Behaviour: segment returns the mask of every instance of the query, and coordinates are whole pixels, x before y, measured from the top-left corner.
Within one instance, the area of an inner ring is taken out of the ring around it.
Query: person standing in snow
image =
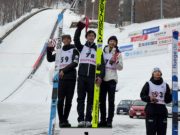
[[[94,31],[90,30],[86,33],[85,37],[87,41],[86,41],[85,45],[82,45],[80,39],[81,32],[85,25],[82,21],[78,22],[74,37],[74,42],[76,47],[80,53],[80,57],[78,75],[78,79],[77,90],[78,96],[77,100],[78,104],[77,106],[78,116],[78,127],[91,127],[92,115],[92,111],[94,92],[94,88],[95,78],[96,80],[97,85],[100,85],[102,80],[104,76],[104,61],[102,56],[102,65],[98,65],[97,69],[98,68],[100,68],[101,72],[101,74],[97,75],[95,74],[96,68],[96,53],[97,47],[94,41],[96,37],[96,33]],[[84,117],[85,104],[85,100],[87,94],[87,101],[86,114]]]
[[[58,103],[57,107],[59,118],[59,126],[62,127],[71,127],[71,125],[68,120],[68,117],[71,109],[72,101],[74,93],[75,86],[76,82],[76,68],[78,64],[79,58],[79,53],[77,49],[76,49],[74,45],[71,45],[71,36],[69,35],[63,35],[62,38],[63,46],[60,51],[59,76],[58,95]],[[50,63],[51,62],[55,61],[56,54],[52,54],[55,46],[51,43],[49,43],[47,49],[47,59]],[[65,104],[64,106],[64,102],[65,100]]]
[[[118,42],[116,36],[111,36],[108,40],[108,45],[104,47],[103,51],[103,55],[105,62],[105,76],[102,82],[100,90],[100,115],[101,113],[99,127],[112,127],[112,121],[113,121],[115,105],[114,106],[115,96],[116,86],[118,79],[117,69],[118,71],[122,70],[123,68],[122,56],[117,46]],[[108,116],[106,120],[106,99],[108,93],[108,100],[109,104],[108,108]]]
[[[162,75],[161,69],[157,67],[155,68],[154,68],[152,72],[152,76],[150,80],[149,81],[145,83],[140,94],[142,101],[147,102],[147,104],[145,108],[146,118],[146,135],[166,135],[167,125],[167,116],[168,114],[167,109],[165,104],[170,103],[172,100],[172,95],[168,84],[163,80]]]

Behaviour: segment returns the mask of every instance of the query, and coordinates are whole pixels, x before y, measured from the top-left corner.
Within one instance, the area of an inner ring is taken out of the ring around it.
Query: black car
[[[130,107],[132,104],[133,100],[121,100],[117,107],[117,109],[116,113],[119,114],[128,114],[129,112]]]

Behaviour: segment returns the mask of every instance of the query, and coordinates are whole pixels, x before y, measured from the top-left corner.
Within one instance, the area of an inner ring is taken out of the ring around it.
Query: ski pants
[[[79,116],[78,117],[78,122],[84,121],[88,121],[91,122],[92,118],[92,108],[93,104],[94,90],[94,83],[95,79],[93,78],[81,76],[78,77],[77,92],[78,96],[77,101],[77,111]],[[87,94],[87,101],[86,112],[86,116],[84,116],[85,104],[85,100]]]
[[[113,80],[109,81],[102,81],[101,87],[100,90],[100,112],[101,116],[100,118],[101,122],[106,122],[106,99],[108,93],[108,115],[107,122],[110,123],[113,121],[115,106],[114,104],[115,98],[116,82]]]
[[[75,86],[76,80],[60,80],[59,82],[58,97],[58,104],[57,106],[59,118],[60,123],[66,122],[68,119],[69,114],[71,109],[72,101],[74,93]]]
[[[159,114],[153,114],[155,115],[150,115],[146,116],[146,134],[149,135],[166,135],[167,123],[167,116]]]

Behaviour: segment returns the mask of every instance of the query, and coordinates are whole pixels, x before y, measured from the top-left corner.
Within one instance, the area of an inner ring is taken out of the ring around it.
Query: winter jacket
[[[104,81],[108,81],[112,80],[116,81],[117,84],[118,80],[118,76],[117,71],[118,69],[119,71],[123,69],[123,67],[122,56],[120,52],[119,55],[118,54],[117,59],[115,63],[111,65],[109,64],[110,60],[111,59],[107,59],[105,58],[107,54],[110,58],[113,57],[114,52],[109,50],[109,46],[105,46],[103,50],[103,55],[106,62],[104,63],[106,63],[105,70],[105,74]],[[115,51],[119,52],[118,48],[116,46],[116,50]],[[112,65],[113,69],[109,68],[110,65],[111,67]]]
[[[146,115],[151,115],[160,114],[166,116],[167,116],[167,110],[165,105],[163,104],[161,104],[151,103],[149,93],[149,84],[150,83],[146,82],[142,89],[141,94],[140,92],[140,96],[142,100],[142,101],[147,102],[147,104],[145,108]],[[168,84],[166,82],[166,92],[164,97],[164,101],[166,104],[171,102],[172,100],[172,95]],[[163,79],[162,78],[159,80],[154,80],[152,76],[150,80],[153,84],[157,85],[161,85],[163,83]]]
[[[71,49],[73,49],[72,62],[67,66],[62,69],[59,70],[64,72],[64,76],[63,76],[62,80],[68,80],[66,79],[71,80],[76,80],[76,67],[78,66],[79,54],[78,50],[76,49],[74,45],[65,45],[67,46],[63,46],[62,49],[62,50],[67,51]],[[55,61],[56,54],[53,54],[53,52],[52,47],[47,47],[47,58],[48,62],[52,62]]]
[[[83,62],[85,63],[81,63],[81,55],[83,52],[84,47],[89,48],[87,49],[96,51],[97,49],[97,47],[95,43],[92,43],[86,42],[85,45],[82,45],[80,39],[81,32],[82,28],[77,27],[76,32],[75,30],[74,41],[76,47],[80,53],[80,59],[79,66],[78,75],[81,76],[93,78],[95,78],[95,73],[96,69],[96,65],[91,64],[87,63]],[[99,68],[101,72],[101,74],[96,75],[97,77],[98,75],[101,79],[104,78],[105,72],[105,66],[104,61],[102,56],[101,58],[101,62],[102,62],[100,66],[99,64],[97,68]],[[96,53],[95,54],[96,56]]]

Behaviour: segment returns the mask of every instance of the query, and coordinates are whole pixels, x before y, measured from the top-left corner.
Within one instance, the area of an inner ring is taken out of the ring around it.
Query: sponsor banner
[[[169,23],[164,25],[164,28],[167,29],[171,29],[176,27],[180,27],[180,22],[172,22],[174,23]]]
[[[143,51],[141,50],[133,50],[135,51],[130,51],[123,53],[123,58],[129,58],[138,57],[143,55]]]
[[[137,49],[132,51],[123,52],[122,54],[124,59],[126,59],[140,57],[155,55],[161,54],[168,53],[168,46],[161,46],[157,47],[149,47],[141,49]]]
[[[162,37],[158,38],[158,44],[159,46],[166,45],[172,45],[172,36],[164,36],[166,37]],[[179,38],[179,43],[180,43],[180,39]],[[178,45],[180,48],[180,44],[179,44]]]
[[[129,37],[140,35],[142,35],[142,30],[138,30],[140,31],[134,31],[129,33],[128,36]]]
[[[148,35],[141,35],[139,36],[131,37],[131,42],[144,41],[148,39]]]
[[[158,43],[159,46],[166,45],[171,45],[172,43],[172,38],[168,38],[170,39],[160,40],[159,39]]]
[[[161,40],[172,39],[172,34],[171,36],[167,36],[158,38],[158,40]]]
[[[173,44],[172,43],[172,36],[164,36],[166,37],[161,37],[157,39],[158,41],[158,46],[169,45]]]
[[[157,41],[150,41],[148,42],[143,42],[139,43],[138,47],[145,47],[155,45],[159,44],[158,43]]]
[[[166,36],[158,38],[158,40],[163,40],[168,39],[172,39],[172,35],[168,36]],[[180,35],[178,35],[179,36],[180,38]],[[180,39],[179,38],[179,40],[180,40]]]
[[[168,33],[165,31],[161,31],[163,32],[158,32],[153,34],[154,37],[157,38],[165,36],[167,36]]]
[[[146,29],[143,30],[143,35],[148,34],[159,32],[160,28],[159,26],[155,27],[154,27]]]
[[[122,52],[129,51],[133,50],[133,45],[131,44],[132,45],[127,45],[119,46],[119,50]]]
[[[165,30],[167,31],[163,31],[152,34],[151,35],[149,38],[150,39],[155,39],[160,38],[167,37],[171,36],[172,39],[172,31],[174,30]],[[177,28],[176,30],[178,31]],[[179,30],[180,32],[180,29]],[[180,37],[180,34],[179,35]]]

